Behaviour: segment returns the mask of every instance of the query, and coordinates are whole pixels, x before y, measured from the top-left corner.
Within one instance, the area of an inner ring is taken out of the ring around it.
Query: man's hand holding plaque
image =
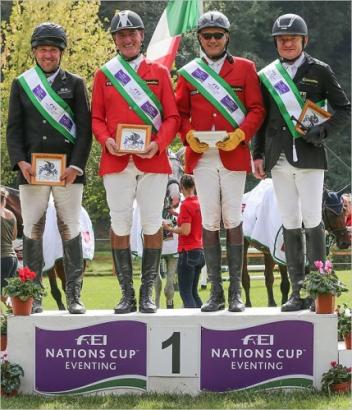
[[[241,142],[245,140],[245,133],[239,128],[238,128],[233,132],[231,132],[227,133],[227,136],[223,141],[217,142],[216,146],[221,150],[226,151],[231,151],[237,148],[237,147]]]

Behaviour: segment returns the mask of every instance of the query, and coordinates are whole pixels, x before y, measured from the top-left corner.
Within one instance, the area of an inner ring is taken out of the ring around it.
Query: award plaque
[[[146,148],[149,144],[151,137],[151,126],[149,125],[118,124],[116,135],[116,142],[118,146],[118,151],[121,153],[135,153],[140,154],[145,152]]]
[[[227,132],[225,131],[195,131],[194,134],[199,140],[201,142],[207,143],[209,146],[209,148],[217,148],[216,143],[221,141],[225,139],[227,136]]]
[[[298,132],[303,135],[311,128],[324,122],[332,115],[327,111],[323,109],[311,101],[307,100],[304,105],[302,111],[295,127]]]
[[[34,169],[35,175],[31,177],[31,184],[40,185],[65,186],[65,180],[60,180],[60,176],[61,177],[66,167],[66,155],[64,154],[32,153],[32,168]]]

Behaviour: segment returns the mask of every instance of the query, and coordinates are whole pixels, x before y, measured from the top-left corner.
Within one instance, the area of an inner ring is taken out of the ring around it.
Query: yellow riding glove
[[[199,140],[194,134],[194,130],[190,130],[186,135],[186,140],[192,150],[193,151],[197,153],[201,154],[208,150],[209,149],[209,145],[207,143],[201,142]]]
[[[222,141],[221,142],[217,142],[216,145],[220,150],[227,151],[231,151],[235,149],[244,139],[245,141],[245,133],[239,128],[238,128],[233,132],[229,132],[227,137]]]

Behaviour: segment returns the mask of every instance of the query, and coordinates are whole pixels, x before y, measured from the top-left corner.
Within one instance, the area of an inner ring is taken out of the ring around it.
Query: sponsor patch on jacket
[[[57,94],[63,97],[72,97],[73,93],[71,89],[69,88],[63,87],[56,91]]]
[[[314,79],[306,78],[308,77],[303,77],[302,80],[303,83],[312,84],[317,84],[319,83],[318,80]]]
[[[155,79],[147,79],[145,80],[146,84],[151,85],[159,85],[159,80]]]
[[[197,90],[192,90],[190,93],[191,96],[199,94],[199,91]]]
[[[236,92],[242,92],[243,90],[243,86],[231,86],[232,89]]]

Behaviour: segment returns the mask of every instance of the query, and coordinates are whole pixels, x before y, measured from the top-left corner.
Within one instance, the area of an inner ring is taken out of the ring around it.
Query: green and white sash
[[[293,137],[297,138],[301,136],[295,129],[296,123],[290,117],[295,117],[297,121],[303,109],[304,101],[297,87],[279,60],[276,60],[264,68],[259,72],[259,76],[265,87],[266,87],[276,103]]]
[[[52,88],[42,70],[36,65],[36,66],[28,70],[18,77],[18,81],[33,104],[41,114],[50,124],[54,128],[59,132],[67,139],[74,144],[76,140],[76,126],[74,120],[74,115],[70,107]]]
[[[192,61],[180,69],[179,73],[201,93],[226,119],[234,128],[238,128],[243,121],[247,112],[243,104],[231,87],[225,80],[212,69],[200,58],[197,58]]]
[[[152,126],[156,131],[160,128],[162,121],[162,108],[161,103],[145,82],[122,57],[118,55],[105,64],[101,69],[116,89],[133,109],[140,118],[147,124]]]

